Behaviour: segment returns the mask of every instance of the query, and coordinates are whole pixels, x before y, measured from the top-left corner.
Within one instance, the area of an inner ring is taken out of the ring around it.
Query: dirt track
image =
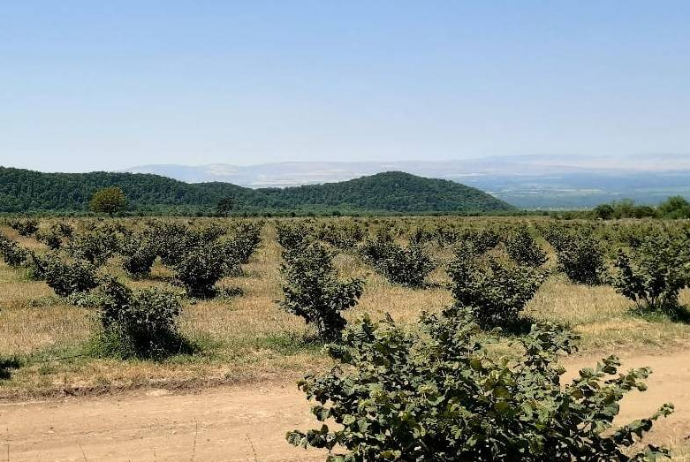
[[[0,404],[0,461],[6,460],[9,439],[9,461],[262,461],[325,461],[323,453],[293,449],[283,440],[286,431],[296,428],[307,429],[313,422],[308,411],[309,405],[301,394],[291,383],[220,388],[202,391],[198,394],[172,395],[155,390],[144,393],[93,398],[73,398],[60,401]],[[646,416],[664,402],[670,401],[676,404],[676,413],[657,427],[653,437],[655,441],[666,444],[682,444],[690,435],[690,352],[685,350],[662,356],[638,356],[624,359],[625,368],[651,365],[654,369],[648,393],[631,395],[624,403],[621,417],[625,420]],[[571,364],[571,368],[593,365],[593,360],[579,360]]]

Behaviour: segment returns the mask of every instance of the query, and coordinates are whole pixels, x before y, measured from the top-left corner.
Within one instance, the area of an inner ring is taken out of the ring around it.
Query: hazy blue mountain
[[[287,162],[245,166],[218,164],[200,166],[154,165],[135,167],[126,171],[157,174],[192,183],[215,181],[227,182],[251,188],[280,187],[338,182],[387,171],[401,171],[425,177],[446,179],[476,187],[519,207],[530,208],[569,208],[590,207],[600,203],[623,198],[631,198],[644,203],[656,203],[670,195],[682,195],[690,197],[690,155],[656,155],[617,157],[604,157],[539,155],[495,157],[464,160],[430,161],[370,162]]]

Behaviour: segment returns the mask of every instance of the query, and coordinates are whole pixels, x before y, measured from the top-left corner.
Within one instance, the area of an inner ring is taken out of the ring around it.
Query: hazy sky
[[[663,152],[690,153],[690,1],[572,0],[474,1],[327,1],[202,1],[133,1],[7,0],[0,3],[0,165],[63,171],[114,169],[153,163],[199,164],[220,162],[246,164],[286,160],[382,160],[445,159],[540,153],[615,155]]]

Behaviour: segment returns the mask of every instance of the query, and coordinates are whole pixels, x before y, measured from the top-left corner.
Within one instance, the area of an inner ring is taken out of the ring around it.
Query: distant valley
[[[603,202],[625,198],[630,198],[642,203],[656,204],[670,195],[690,196],[690,155],[660,155],[634,156],[626,158],[573,156],[532,155],[528,156],[493,157],[479,159],[438,161],[363,162],[289,162],[244,166],[221,164],[198,166],[168,165],[149,165],[130,168],[128,172],[157,174],[190,183],[227,182],[251,188],[284,187],[338,182],[387,171],[401,171],[425,177],[450,180],[478,188],[520,208],[566,209],[591,207]]]

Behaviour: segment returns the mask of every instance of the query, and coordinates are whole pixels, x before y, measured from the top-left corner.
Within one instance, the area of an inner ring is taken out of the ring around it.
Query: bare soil
[[[162,390],[151,390],[112,396],[67,398],[59,401],[19,402],[0,404],[0,461],[261,461],[325,461],[325,452],[291,448],[283,437],[288,430],[312,428],[315,422],[309,412],[309,404],[292,383],[261,383],[201,390],[193,394],[175,394]],[[673,402],[676,406],[675,414],[657,425],[649,440],[681,449],[676,460],[684,460],[690,435],[690,350],[686,349],[661,355],[637,355],[623,358],[625,368],[651,366],[654,372],[649,381],[649,391],[628,396],[623,403],[620,421],[625,422],[650,415],[664,402]],[[570,371],[596,364],[596,357],[572,359],[567,365]]]

